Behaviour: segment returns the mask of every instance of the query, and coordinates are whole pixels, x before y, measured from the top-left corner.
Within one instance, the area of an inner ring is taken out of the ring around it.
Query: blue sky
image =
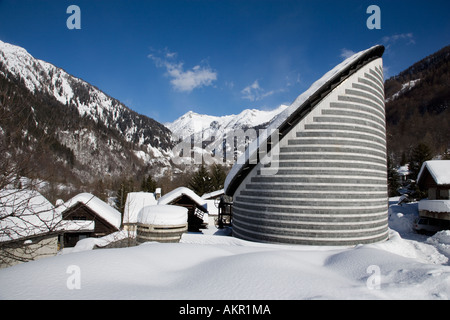
[[[210,0],[206,1],[156,0],[0,0],[0,40],[26,48],[34,57],[47,61],[92,84],[136,111],[162,122],[172,121],[190,110],[216,116],[239,113],[245,108],[273,109],[282,104],[289,104],[315,81],[350,54],[378,44],[386,45],[384,60],[387,77],[394,76],[419,60],[450,44],[450,2],[446,0],[413,1],[397,0],[308,0]],[[369,30],[365,23],[370,16],[365,10],[373,3],[381,8],[381,30]],[[66,13],[68,5],[78,5],[81,11],[81,30],[69,30],[65,24],[70,15]]]

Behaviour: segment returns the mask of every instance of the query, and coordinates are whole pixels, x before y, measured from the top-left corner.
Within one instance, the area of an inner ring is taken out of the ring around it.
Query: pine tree
[[[189,187],[197,194],[201,196],[201,195],[214,191],[212,188],[211,178],[206,168],[203,163],[197,172],[193,174],[189,183]]]
[[[442,159],[443,160],[450,160],[450,149],[449,149],[443,154]]]
[[[399,179],[399,175],[396,169],[394,168],[392,158],[388,157],[387,161],[388,167],[388,191],[389,197],[397,196],[398,195],[398,191],[397,191],[400,186]]]
[[[123,179],[121,180],[119,188],[116,192],[116,198],[115,203],[117,210],[123,214],[128,193],[134,191],[133,183],[132,179]]]
[[[415,180],[417,179],[419,173],[423,163],[426,161],[431,160],[433,156],[431,148],[427,145],[423,143],[419,143],[412,151],[411,154],[411,158],[409,164],[409,169],[411,173],[411,178]]]
[[[220,165],[221,164],[213,163],[210,168],[211,180],[211,185],[212,191],[215,191],[223,189],[226,177],[226,174],[224,166]]]
[[[147,177],[144,176],[141,185],[141,190],[144,192],[155,192],[156,188],[156,182],[150,175]]]

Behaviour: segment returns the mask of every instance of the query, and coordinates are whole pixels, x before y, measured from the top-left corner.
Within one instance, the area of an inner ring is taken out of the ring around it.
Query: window
[[[436,193],[436,199],[439,200],[449,200],[449,190],[447,189],[438,189]]]

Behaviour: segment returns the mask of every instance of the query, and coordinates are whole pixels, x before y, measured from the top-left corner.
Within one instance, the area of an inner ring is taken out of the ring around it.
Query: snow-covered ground
[[[412,232],[412,222],[417,214],[417,203],[397,205],[395,199],[391,199],[390,218],[390,240],[382,243],[352,247],[321,247],[276,245],[247,242],[227,236],[212,226],[202,234],[185,234],[179,244],[148,243],[132,248],[78,251],[15,266],[0,271],[0,299],[198,299],[202,300],[269,299],[448,299],[450,295],[450,231],[443,231],[431,237]]]

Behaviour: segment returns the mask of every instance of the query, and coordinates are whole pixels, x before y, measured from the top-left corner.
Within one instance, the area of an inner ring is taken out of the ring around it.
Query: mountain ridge
[[[139,114],[94,86],[45,61],[34,58],[23,48],[0,41],[0,149],[6,156],[3,164],[7,166],[17,155],[40,152],[40,156],[30,157],[44,172],[41,176],[55,175],[58,182],[84,184],[127,176],[138,178],[149,174],[157,178],[164,177],[170,179],[174,173],[185,175],[192,167],[187,166],[177,167],[174,163],[173,147],[180,138],[194,138],[209,146],[209,150],[217,150],[224,147],[223,137],[238,130],[263,129],[288,106],[283,104],[272,110],[245,109],[238,114],[219,116],[206,115],[190,111],[172,122],[162,124],[153,119]],[[450,93],[450,45],[416,63],[398,75],[385,81],[388,150],[397,160],[418,141],[427,141],[437,153],[450,147],[449,117]]]
[[[34,58],[23,48],[0,41],[0,104],[2,115],[0,123],[0,149],[5,150],[6,157],[1,163],[5,166],[14,162],[14,158],[21,154],[35,154],[36,175],[64,184],[85,185],[129,175],[142,175],[152,171],[155,175],[170,166],[171,150],[174,144],[170,130],[155,120],[137,113],[92,85],[47,62]]]
[[[143,139],[143,144],[149,143],[154,146],[144,131],[136,132],[132,129],[140,126],[127,125],[122,121],[118,122],[119,116],[123,119],[132,118],[137,121],[146,121],[149,126],[155,126],[162,132],[168,133],[165,127],[154,120],[145,116],[139,114],[132,110],[116,99],[111,97],[96,87],[77,77],[70,75],[62,69],[42,60],[36,59],[32,56],[23,48],[9,44],[0,41],[0,62],[11,76],[21,77],[24,81],[26,87],[32,92],[40,91],[42,93],[46,93],[52,96],[61,103],[65,105],[74,104],[77,108],[81,116],[89,116],[95,121],[103,121],[107,126],[114,125],[116,129],[122,133],[129,142],[135,142]],[[165,149],[170,146],[170,140],[165,137],[159,137]],[[0,71],[5,77],[7,73]]]
[[[272,119],[288,107],[287,105],[282,105],[272,110],[245,109],[237,115],[213,116],[204,114],[200,114],[193,111],[189,111],[174,121],[165,124],[172,132],[176,137],[185,137],[202,132],[204,139],[213,136],[222,136],[226,133],[235,130],[259,127],[269,123]]]

